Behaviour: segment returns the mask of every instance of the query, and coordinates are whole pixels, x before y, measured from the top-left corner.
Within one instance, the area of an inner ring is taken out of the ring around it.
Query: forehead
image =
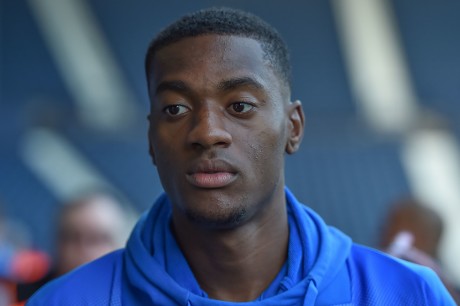
[[[107,227],[109,228],[121,222],[122,217],[122,213],[117,206],[111,199],[100,196],[94,196],[94,197],[86,199],[81,202],[69,205],[75,205],[74,207],[70,207],[62,213],[61,220],[61,227],[66,228],[71,228],[75,227],[80,228],[83,230],[87,227]]]
[[[184,38],[177,42],[171,44],[160,49],[155,54],[149,75],[151,83],[157,83],[167,79],[173,79],[180,75],[181,78],[188,77],[194,81],[198,80],[215,82],[219,79],[223,79],[231,77],[247,75],[256,78],[270,86],[274,85],[273,82],[279,82],[269,63],[265,58],[265,53],[260,43],[255,39],[239,36],[210,34],[201,36]]]

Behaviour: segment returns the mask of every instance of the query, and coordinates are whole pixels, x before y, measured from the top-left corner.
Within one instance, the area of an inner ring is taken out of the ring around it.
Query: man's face
[[[95,196],[86,200],[86,203],[76,203],[77,207],[67,211],[63,214],[60,221],[58,241],[58,256],[56,266],[58,274],[63,274],[83,264],[93,260],[114,250],[121,247],[121,242],[118,236],[122,234],[123,224],[123,216],[121,211],[114,206],[118,204],[110,203],[110,199]]]
[[[302,116],[299,104],[290,103],[287,90],[264,58],[264,52],[256,40],[235,36],[205,35],[181,40],[159,50],[156,54],[153,62],[149,88],[151,101],[150,127],[149,132],[150,150],[164,188],[172,202],[173,216],[184,215],[190,220],[211,228],[231,228],[254,217],[268,205],[284,200],[284,153],[294,134],[301,134],[296,128],[292,118]]]

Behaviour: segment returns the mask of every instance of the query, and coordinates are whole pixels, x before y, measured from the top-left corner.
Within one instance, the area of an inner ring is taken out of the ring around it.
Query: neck
[[[210,298],[221,300],[241,302],[254,300],[267,288],[277,275],[286,260],[289,236],[289,232],[286,208],[283,191],[283,196],[263,210],[260,215],[255,217],[234,229],[220,230],[205,229],[191,222],[184,217],[173,217],[173,229],[179,244],[201,288],[207,293]]]

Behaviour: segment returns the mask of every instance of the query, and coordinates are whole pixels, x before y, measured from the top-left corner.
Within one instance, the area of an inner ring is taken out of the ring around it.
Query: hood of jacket
[[[237,305],[250,306],[255,305],[268,306],[299,305],[344,305],[351,300],[351,287],[345,262],[349,254],[351,246],[351,239],[333,227],[327,226],[317,214],[297,200],[286,187],[285,191],[289,218],[290,233],[288,255],[285,274],[280,282],[277,294],[254,301],[240,303],[221,301],[208,298],[201,290],[173,237],[170,229],[171,211],[169,200],[165,194],[159,197],[152,209],[141,217],[128,241],[124,258],[124,278],[122,300],[130,305],[141,305],[226,306]]]

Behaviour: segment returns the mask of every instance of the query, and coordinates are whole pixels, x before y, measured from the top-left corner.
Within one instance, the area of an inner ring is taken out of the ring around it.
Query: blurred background
[[[439,2],[414,0],[399,1],[359,0],[310,1],[294,0],[161,1],[61,0],[0,0],[0,194],[1,214],[15,225],[14,235],[8,238],[18,244],[54,254],[58,211],[80,193],[99,189],[113,193],[126,209],[126,219],[149,208],[162,189],[154,167],[150,161],[146,136],[148,103],[143,63],[148,43],[159,30],[185,13],[209,6],[226,6],[240,8],[257,14],[278,29],[290,47],[293,70],[293,98],[302,100],[307,122],[306,132],[300,152],[287,158],[287,184],[301,200],[321,214],[328,223],[341,229],[359,243],[378,248],[383,224],[391,205],[402,198],[410,197],[422,201],[442,217],[444,229],[439,255],[442,264],[456,284],[460,286],[460,238],[460,39],[460,1],[452,0]]]

